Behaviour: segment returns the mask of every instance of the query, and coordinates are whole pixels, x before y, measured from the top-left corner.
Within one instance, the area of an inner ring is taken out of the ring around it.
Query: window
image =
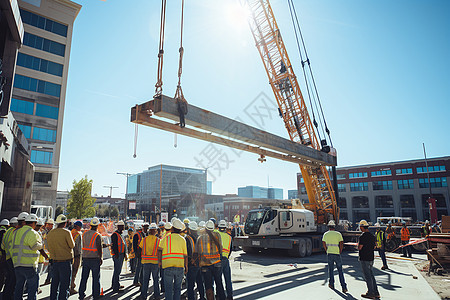
[[[32,163],[43,164],[52,164],[52,157],[53,153],[51,152],[36,150],[32,150],[31,153],[31,159]]]
[[[368,177],[368,173],[366,172],[360,172],[358,173],[349,173],[349,177],[350,179],[355,178],[363,178]]]
[[[27,139],[31,138],[31,126],[27,125],[19,124],[18,125],[24,135]]]
[[[338,192],[346,192],[346,185],[344,184],[338,184]]]
[[[391,170],[382,170],[378,171],[372,171],[371,174],[372,177],[383,176],[387,176],[392,175]]]
[[[415,206],[414,195],[400,195],[400,202],[401,208],[415,208]]]
[[[65,45],[45,38],[43,38],[27,32],[25,32],[24,35],[23,41],[23,45],[24,45],[40,50],[64,57],[65,55]]]
[[[445,166],[429,166],[428,169],[429,172],[433,172],[444,171],[446,170]],[[426,167],[418,167],[417,169],[417,173],[426,173],[427,171]]]
[[[447,178],[445,177],[438,177],[436,178],[430,178],[431,186],[432,187],[447,187]],[[428,182],[428,178],[420,178],[419,181],[419,187],[422,188],[428,188],[429,186]]]
[[[16,112],[32,115],[33,115],[34,109],[34,103],[32,102],[21,100],[17,100],[19,99],[12,98],[11,101],[10,110]]]
[[[412,168],[405,168],[403,169],[396,169],[396,173],[397,175],[402,174],[412,174],[413,172],[412,173]]]
[[[393,201],[392,196],[384,195],[380,196],[375,196],[375,204],[377,208],[393,208]]]
[[[18,53],[17,60],[17,65],[27,68],[32,69],[43,72],[62,77],[63,68],[63,65],[39,58],[22,53]]]
[[[33,139],[44,141],[52,142],[56,142],[56,130],[47,129],[36,127],[35,126],[33,133]]]
[[[341,208],[346,208],[347,206],[346,198],[344,197],[339,197],[338,203],[338,207]]]
[[[355,208],[369,208],[369,202],[368,197],[364,196],[357,196],[352,198],[352,207]]]
[[[414,183],[412,179],[408,179],[410,180],[399,180],[397,181],[398,185],[398,189],[413,189],[414,187]]]
[[[345,175],[346,174],[337,174],[336,178],[337,176],[337,180],[341,180],[346,178]]]
[[[46,18],[35,14],[26,10],[20,9],[20,13],[23,23],[42,29],[62,36],[67,38],[67,32],[68,26],[63,24]]]
[[[350,183],[350,190],[353,191],[367,191],[368,189],[368,183],[366,182],[362,182],[364,183]]]
[[[38,116],[45,117],[53,119],[58,119],[59,108],[41,104],[37,104],[36,107],[36,115]]]
[[[16,73],[14,81],[14,87],[27,90],[34,92],[38,92],[52,96],[59,97],[60,93],[61,85],[52,83],[45,81],[32,78],[17,74]]]
[[[47,173],[35,172],[34,178],[34,182],[40,184],[49,185],[50,187],[52,179],[52,175],[51,173]]]
[[[374,182],[373,183],[373,190],[392,190],[392,181],[376,181]]]

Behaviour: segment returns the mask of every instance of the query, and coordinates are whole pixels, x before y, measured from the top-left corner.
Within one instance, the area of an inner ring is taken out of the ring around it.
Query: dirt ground
[[[429,276],[427,274],[428,270],[429,262],[423,261],[424,262],[419,262],[415,264],[416,267],[425,279],[435,291],[442,299],[450,300],[450,273],[442,275],[435,275],[432,271]]]

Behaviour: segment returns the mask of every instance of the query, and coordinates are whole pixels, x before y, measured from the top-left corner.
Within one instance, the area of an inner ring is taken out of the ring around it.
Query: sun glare
[[[248,30],[248,21],[251,15],[250,10],[247,5],[239,3],[238,1],[233,1],[224,5],[224,14],[228,23],[230,27],[234,28],[236,30]]]

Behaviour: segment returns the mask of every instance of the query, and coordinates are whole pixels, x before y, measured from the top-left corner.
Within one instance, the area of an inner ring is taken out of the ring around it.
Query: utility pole
[[[429,189],[429,197],[427,201],[429,205],[430,215],[430,223],[433,224],[437,223],[437,215],[436,200],[437,199],[433,198],[429,171],[426,153],[425,145],[423,142],[423,147],[425,162],[427,177]]]
[[[122,175],[126,176],[126,184],[125,201],[125,220],[127,219],[128,215],[128,196],[127,198],[128,192],[128,178],[135,174],[126,173],[122,172],[118,172],[115,174]]]

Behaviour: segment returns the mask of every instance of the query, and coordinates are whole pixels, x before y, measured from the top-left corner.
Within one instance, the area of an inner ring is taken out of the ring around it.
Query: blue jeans
[[[37,296],[37,293],[39,281],[39,275],[37,271],[34,267],[15,267],[14,271],[16,279],[16,283],[14,293],[14,300],[23,300],[23,293],[25,282],[27,285],[28,300],[35,300]]]
[[[144,263],[146,264],[142,264],[143,274],[143,281],[141,289],[141,296],[143,299],[147,299],[149,282],[150,278],[150,274],[152,275],[153,283],[154,297],[156,298],[160,297],[159,280],[159,268],[158,264]]]
[[[139,281],[142,285],[143,276],[143,272],[142,268],[141,257],[139,256],[140,257],[136,257],[136,266],[134,279],[133,284],[137,284]]]
[[[84,299],[85,295],[87,281],[90,273],[92,270],[92,285],[93,295],[94,299],[99,297],[100,293],[100,258],[82,258],[82,269],[81,280],[79,288],[79,299]]]
[[[385,252],[385,250],[381,248],[379,248],[378,250],[377,248],[380,257],[381,257],[383,264],[384,267],[387,267],[387,262]]]
[[[67,300],[70,294],[69,289],[71,278],[72,269],[71,265],[71,261],[67,261],[65,262],[53,262],[52,271],[52,278],[51,287],[50,300]]]
[[[336,264],[336,267],[338,271],[340,284],[341,284],[342,289],[347,289],[347,285],[346,285],[343,273],[341,256],[337,254],[329,254],[327,255],[328,259],[328,266],[329,280],[329,284],[333,286],[334,288],[334,281],[335,283],[334,276],[334,264]]]
[[[118,255],[113,255],[114,271],[113,270],[112,283],[112,289],[115,291],[119,290],[120,287],[119,278],[121,271],[124,259],[124,255],[123,253]]]
[[[222,267],[222,271],[225,282],[226,290],[226,294],[227,298],[232,298],[233,294],[232,284],[231,275],[231,270],[230,266],[229,259],[225,257],[222,257],[221,261]]]
[[[204,281],[204,283],[206,291],[211,290],[213,290],[213,282],[215,283],[216,287],[216,293],[219,297],[220,300],[224,300],[225,298],[225,294],[222,281],[222,267],[220,262],[209,266],[205,266],[201,267],[201,271]]]
[[[184,273],[184,268],[176,267],[169,267],[164,269],[164,276],[165,296],[165,300],[180,300],[181,294],[181,289],[182,281]]]
[[[379,294],[376,283],[375,278],[373,274],[373,265],[374,261],[360,261],[361,267],[362,267],[363,275],[367,285],[369,295],[377,295]]]
[[[201,275],[200,268],[196,266],[189,265],[188,272],[186,276],[187,286],[187,292],[188,300],[193,300],[197,298],[195,298],[194,287],[195,283],[197,284],[197,288],[200,296],[200,299],[203,300],[205,299],[205,293],[202,276]]]

